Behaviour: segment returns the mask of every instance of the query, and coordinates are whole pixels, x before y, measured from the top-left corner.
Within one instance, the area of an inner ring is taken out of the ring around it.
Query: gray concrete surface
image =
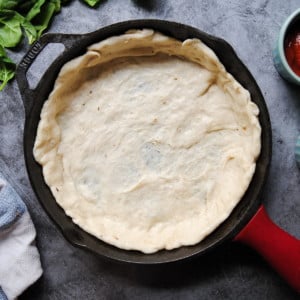
[[[45,213],[32,191],[26,172],[22,147],[24,116],[23,106],[16,81],[12,81],[0,95],[0,168],[23,198],[29,209],[37,230],[37,244],[40,251],[44,273],[42,278],[22,295],[19,299],[279,299],[296,299],[297,295],[284,282],[255,252],[239,244],[229,243],[204,257],[183,264],[159,267],[142,267],[130,265],[121,265],[106,261],[92,254],[76,248],[68,243]],[[294,146],[296,138],[300,131],[300,89],[285,82],[279,77],[272,63],[271,52],[281,24],[290,13],[299,7],[299,0],[274,1],[256,0],[252,1],[240,0],[219,1],[153,0],[144,1],[132,0],[106,0],[96,9],[87,8],[82,2],[74,0],[57,15],[49,31],[68,33],[86,33],[118,21],[141,18],[155,18],[172,20],[188,24],[225,39],[231,44],[255,77],[265,97],[271,117],[273,136],[273,151],[271,171],[263,195],[265,205],[272,219],[287,231],[300,238],[300,171],[296,165],[294,157]],[[10,55],[18,62],[28,49],[25,42]],[[34,69],[33,79],[38,76]],[[37,69],[45,63],[40,62]]]

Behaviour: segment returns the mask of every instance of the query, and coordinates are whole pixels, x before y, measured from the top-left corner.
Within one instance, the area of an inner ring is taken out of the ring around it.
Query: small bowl
[[[281,28],[279,34],[275,47],[273,51],[273,56],[274,64],[279,74],[285,79],[295,84],[300,85],[300,76],[298,76],[294,72],[289,65],[285,55],[284,46],[285,39],[287,34],[292,27],[296,22],[300,22],[300,9],[299,9],[295,11],[286,19]]]

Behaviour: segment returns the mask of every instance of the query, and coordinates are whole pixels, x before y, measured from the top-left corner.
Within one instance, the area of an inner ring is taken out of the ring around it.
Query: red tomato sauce
[[[290,30],[285,39],[284,47],[286,59],[287,59],[289,65],[295,74],[299,76],[300,78],[300,24],[296,24],[299,26],[297,26],[291,30]]]

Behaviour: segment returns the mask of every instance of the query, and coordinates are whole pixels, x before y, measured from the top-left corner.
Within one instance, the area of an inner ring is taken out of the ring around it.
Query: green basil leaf
[[[55,5],[55,12],[58,13],[60,11],[61,7],[61,0],[51,0],[49,1]]]
[[[83,1],[89,5],[89,6],[93,7],[99,3],[100,3],[101,0],[85,0]]]
[[[17,13],[13,11],[7,10],[3,10],[1,11],[0,12],[0,45],[4,47],[13,47],[17,45],[20,41],[22,37],[22,34],[21,25],[24,19],[22,16]]]
[[[26,16],[31,9],[34,5],[36,2],[36,0],[29,0],[23,1],[25,0],[20,0],[18,6],[14,9],[17,11],[21,14],[21,15]]]
[[[13,9],[17,6],[20,1],[18,0],[0,0],[0,11],[4,9],[8,9],[9,10]]]
[[[23,28],[26,35],[28,39],[29,44],[31,44],[38,38],[38,34],[35,27],[27,20],[24,17],[24,20],[22,24],[22,28]]]
[[[15,70],[16,66],[12,61],[7,55],[5,52],[4,48],[1,46],[0,47],[0,92],[5,87],[9,80],[13,78],[15,74]]]
[[[26,18],[29,22],[30,21],[36,16],[41,13],[41,9],[44,4],[45,4],[46,0],[37,0],[34,5],[30,10],[26,16]]]
[[[38,16],[39,14],[43,13],[44,7],[44,6],[48,6],[49,4],[54,5],[55,9],[55,12],[59,12],[61,8],[61,1],[59,0],[47,0],[49,1],[43,0],[38,0],[38,2],[37,0],[32,8],[31,8],[26,17],[26,19],[30,21],[34,18]]]
[[[59,0],[38,0],[27,14],[26,19],[31,22],[31,23],[35,28],[36,32],[36,36],[35,39],[36,39],[41,36],[44,30],[48,27],[51,20],[54,14],[60,11],[61,7],[61,1]]]

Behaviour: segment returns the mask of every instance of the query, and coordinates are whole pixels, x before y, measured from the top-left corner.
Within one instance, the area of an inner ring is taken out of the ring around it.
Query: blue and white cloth
[[[42,270],[39,253],[35,245],[35,240],[36,232],[28,211],[24,203],[16,192],[3,177],[0,172],[0,300],[7,300],[16,299],[21,293],[38,279],[42,275]]]

